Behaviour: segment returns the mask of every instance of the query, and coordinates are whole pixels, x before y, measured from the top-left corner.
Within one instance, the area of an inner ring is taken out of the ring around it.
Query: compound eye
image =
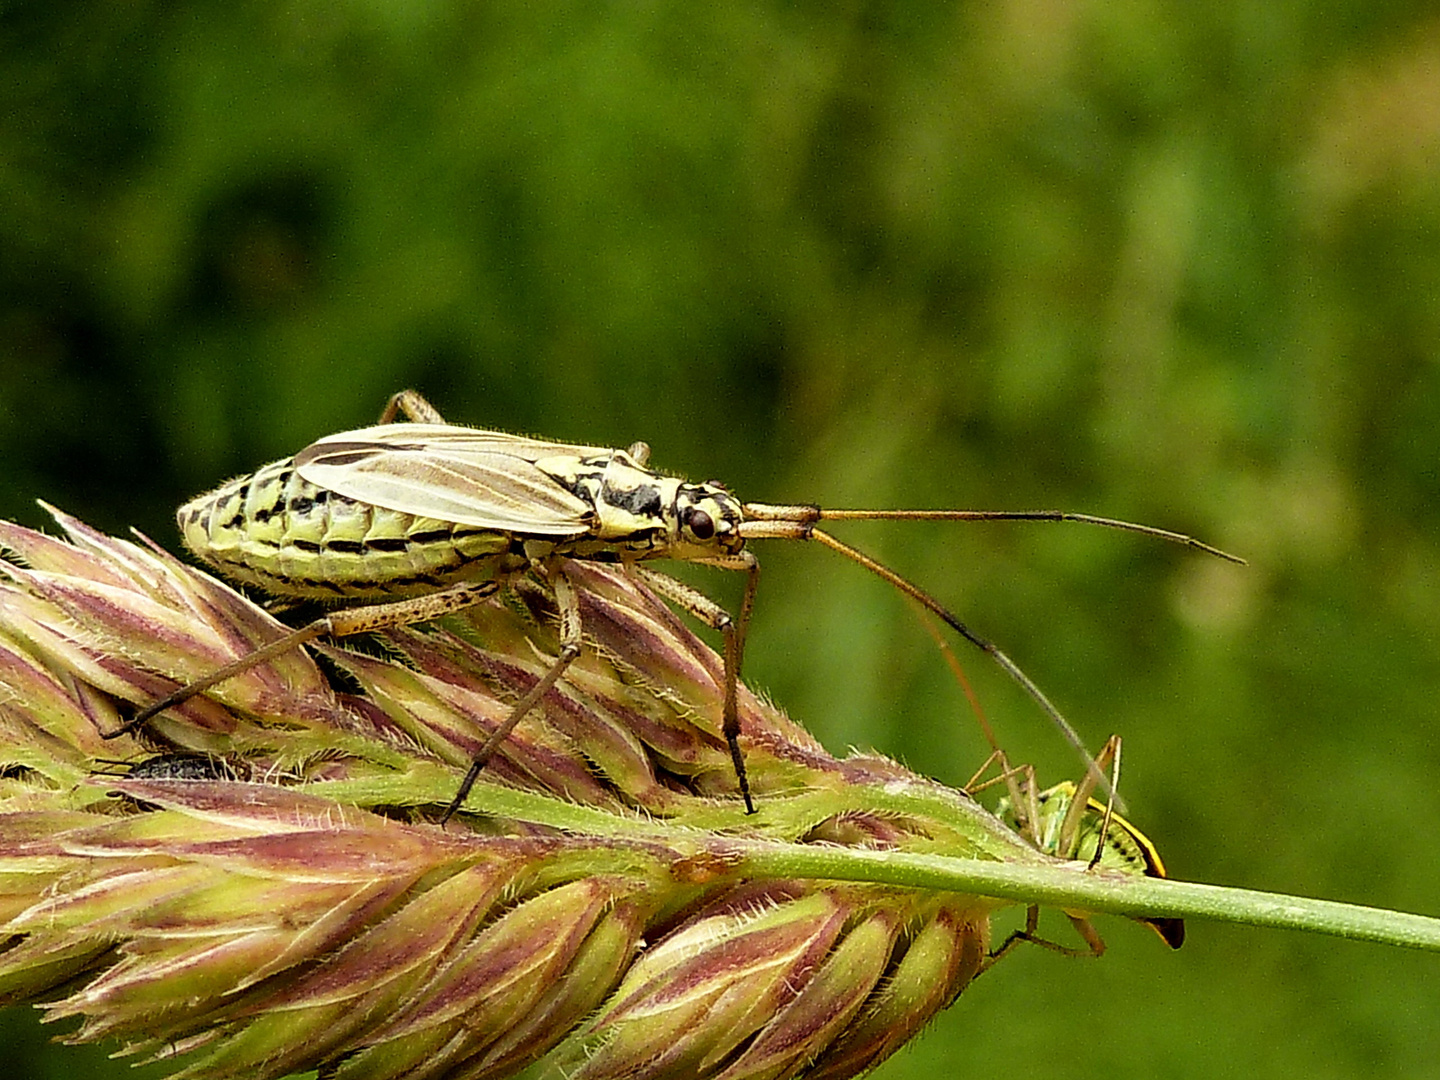
[[[715,534],[715,524],[710,515],[704,511],[693,507],[688,509],[685,514],[685,525],[698,540],[707,541],[713,538]]]

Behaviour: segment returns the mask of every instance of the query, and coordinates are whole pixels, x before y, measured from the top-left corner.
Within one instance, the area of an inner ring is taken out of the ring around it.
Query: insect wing
[[[561,456],[592,457],[615,452],[606,448],[562,443],[499,432],[447,424],[389,423],[324,437],[313,444],[312,448],[339,442],[364,441],[399,447],[416,444],[441,447],[450,446],[514,456],[532,462],[545,458]]]
[[[330,436],[317,441],[295,456],[296,470],[303,479],[345,497],[398,512],[480,528],[549,537],[576,537],[590,531],[594,508],[559,485],[553,477],[533,465],[539,458],[600,453],[604,450],[550,443],[447,425],[391,424]]]

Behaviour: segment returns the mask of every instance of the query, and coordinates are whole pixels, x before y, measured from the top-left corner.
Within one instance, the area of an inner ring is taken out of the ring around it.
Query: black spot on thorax
[[[608,504],[619,508],[638,517],[660,518],[662,503],[660,492],[657,487],[651,484],[642,484],[630,489],[618,489],[605,482],[601,490],[601,498]]]

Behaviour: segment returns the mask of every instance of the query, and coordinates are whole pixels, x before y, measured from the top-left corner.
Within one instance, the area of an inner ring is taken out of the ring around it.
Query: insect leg
[[[561,649],[556,659],[544,675],[519,701],[502,724],[491,733],[475,756],[456,794],[442,815],[440,821],[442,827],[464,803],[483,769],[499,747],[518,724],[553,686],[580,653],[583,641],[580,608],[574,585],[557,562],[548,576],[559,608]]]
[[[1025,929],[1013,931],[999,947],[991,951],[984,963],[982,971],[987,970],[1022,942],[1027,942],[1071,958],[1097,958],[1103,955],[1106,949],[1105,943],[1088,919],[1067,913],[1068,918],[1087,946],[1083,949],[1070,947],[1040,936],[1038,932],[1039,906],[1031,905],[1027,910]]]
[[[397,414],[401,413],[412,422],[420,423],[439,424],[445,423],[440,413],[422,396],[414,390],[406,389],[391,396],[379,420],[379,424],[387,424],[395,421]]]
[[[755,813],[742,751],[739,744],[738,683],[743,657],[744,640],[758,582],[759,564],[747,551],[732,559],[704,561],[709,564],[746,570],[748,574],[745,593],[738,620],[704,594],[667,575],[641,567],[634,567],[642,579],[663,596],[722,635],[724,643],[724,680],[722,714],[722,732],[726,740],[747,814]]]
[[[1118,787],[1120,769],[1121,737],[1113,733],[1095,759],[1097,768],[1110,767],[1110,796],[1107,800],[1095,852],[1089,861],[1088,868],[1093,869],[1099,863],[1111,825],[1114,811],[1115,792]],[[1078,785],[1060,832],[1061,844],[1059,853],[1068,858],[1073,858],[1078,845],[1079,830],[1094,789],[1094,776],[1088,773]]]
[[[736,660],[733,669],[737,683],[742,668],[741,664],[758,586],[760,565],[756,557],[746,549],[733,556],[691,560],[694,564],[715,567],[728,570],[745,572],[747,577],[739,614],[735,621],[737,637]]]
[[[998,783],[1005,785],[1011,809],[1016,821],[1017,831],[1037,849],[1040,843],[1037,823],[1039,818],[1034,767],[1029,764],[1011,766],[1003,750],[996,749],[963,788],[965,793],[972,796]],[[992,764],[998,764],[999,774],[982,782],[982,777]]]
[[[1036,904],[1027,908],[1026,924],[1024,929],[1015,931],[1008,935],[1001,945],[991,950],[982,967],[982,972],[992,967],[1017,947],[1022,941],[1033,941],[1038,928],[1039,908]]]
[[[338,611],[313,621],[180,688],[143,709],[112,733],[102,733],[102,738],[113,739],[136,730],[156,715],[212,687],[290,650],[321,637],[338,637],[430,620],[470,607],[494,594],[499,588],[499,581],[490,581],[463,584],[417,598]]]

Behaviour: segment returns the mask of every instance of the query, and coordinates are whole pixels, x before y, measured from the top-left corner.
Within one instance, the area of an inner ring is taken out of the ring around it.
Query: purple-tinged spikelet
[[[990,860],[1043,860],[974,803],[874,756],[837,760],[775,709],[741,689],[742,739],[759,813],[745,815],[719,724],[720,661],[662,604],[622,571],[577,563],[587,651],[497,753],[461,813],[444,828],[437,822],[471,756],[554,655],[551,600],[538,585],[522,581],[509,598],[434,627],[389,632],[366,653],[325,645],[329,674],[299,649],[249,670],[158,718],[143,732],[106,742],[128,711],[284,632],[280,623],[229,588],[152,546],[106,537],[57,512],[68,542],[2,523],[0,530],[0,742],[0,1001],[45,1001],[48,1019],[79,1018],[71,1040],[116,1039],[127,1053],[171,1060],[182,1077],[275,1078],[316,1067],[327,1080],[455,1079],[511,1076],[607,1078],[853,1076],[886,1057],[959,993],[985,962],[992,899],[888,886],[756,875],[746,855],[757,846],[935,853]]]

